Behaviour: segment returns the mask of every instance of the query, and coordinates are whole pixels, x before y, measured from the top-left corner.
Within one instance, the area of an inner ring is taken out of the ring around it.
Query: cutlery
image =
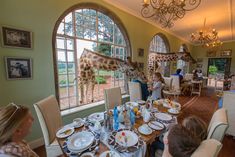
[[[160,128],[161,129],[165,128],[161,126],[152,122],[150,122],[151,124]]]

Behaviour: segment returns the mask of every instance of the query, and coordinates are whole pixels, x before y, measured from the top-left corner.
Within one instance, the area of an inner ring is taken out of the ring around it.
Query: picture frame
[[[14,28],[6,26],[2,26],[1,29],[1,36],[2,46],[4,47],[17,48],[32,49],[32,32],[26,30]]]
[[[224,57],[231,57],[232,55],[232,49],[228,49],[226,50],[222,50],[221,52],[221,56]]]
[[[138,48],[137,52],[138,50],[138,55],[139,57],[143,57],[144,55],[144,49],[142,48]]]
[[[5,57],[5,58],[6,76],[7,80],[15,80],[28,79],[32,79],[32,60],[31,58],[15,57]]]
[[[207,53],[207,57],[216,57],[216,50],[208,50]]]

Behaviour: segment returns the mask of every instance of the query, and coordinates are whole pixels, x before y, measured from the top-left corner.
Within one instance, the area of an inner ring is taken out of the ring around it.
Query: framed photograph
[[[143,57],[144,55],[144,49],[140,48],[138,48],[138,56]]]
[[[9,57],[5,57],[6,75],[8,80],[26,79],[32,79],[32,62],[31,58],[27,58]]]
[[[4,47],[21,48],[31,49],[32,47],[32,32],[24,30],[13,28],[3,26],[1,27],[2,45]]]
[[[222,57],[226,56],[230,57],[232,54],[232,50],[230,49],[226,50],[222,50],[221,52],[221,56],[224,56]]]
[[[216,50],[208,50],[207,53],[207,57],[216,57]]]

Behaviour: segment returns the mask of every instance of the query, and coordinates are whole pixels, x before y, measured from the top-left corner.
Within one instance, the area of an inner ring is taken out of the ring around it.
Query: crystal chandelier
[[[159,22],[162,26],[164,28],[168,27],[169,28],[173,27],[174,23],[172,22],[182,18],[183,18],[186,13],[186,11],[190,11],[196,9],[199,5],[201,2],[201,0],[167,0],[171,2],[166,3],[165,0],[143,0],[143,6],[141,10],[141,15],[146,18],[152,18]]]
[[[199,31],[195,33],[192,33],[191,35],[191,39],[194,43],[199,44],[200,44],[204,47],[217,47],[222,45],[222,42],[219,40],[218,33],[213,27],[213,29],[207,28],[205,27],[206,23],[206,18],[204,21],[204,27]]]

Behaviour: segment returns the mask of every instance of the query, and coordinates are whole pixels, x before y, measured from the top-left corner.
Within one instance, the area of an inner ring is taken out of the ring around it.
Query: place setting
[[[75,133],[71,136],[65,140],[62,147],[64,151],[69,156],[83,156],[85,157],[86,154],[86,156],[90,156],[92,157],[92,155],[87,155],[89,154],[93,154],[93,156],[99,150],[99,146],[100,140],[94,134],[87,130],[83,130],[83,131]]]
[[[118,129],[120,130],[116,131],[111,132],[111,133],[108,139],[108,144],[110,145],[116,150],[121,153],[125,153],[123,152],[129,153],[137,151],[140,148],[144,145],[144,141],[141,138],[134,130],[130,129]]]

